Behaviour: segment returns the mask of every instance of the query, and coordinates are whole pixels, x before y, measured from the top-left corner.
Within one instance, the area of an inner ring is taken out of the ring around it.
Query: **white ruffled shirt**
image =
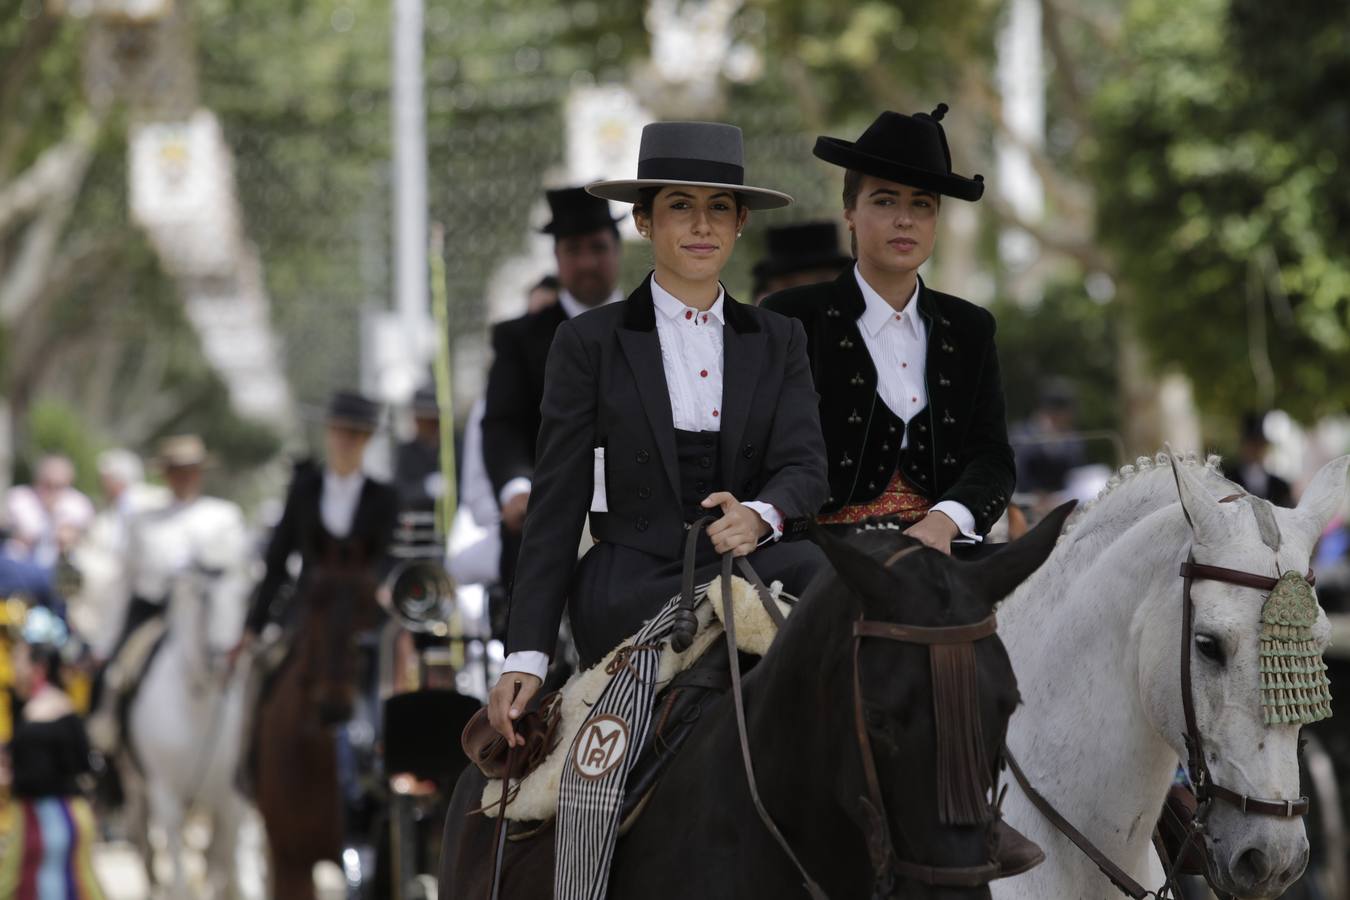
[[[859,321],[861,334],[878,374],[877,392],[880,398],[891,411],[908,424],[928,403],[925,378],[928,334],[924,321],[918,311],[919,283],[902,310],[898,312],[869,285],[855,265],[854,274],[865,301],[865,309]],[[983,539],[975,530],[974,516],[966,506],[956,501],[939,501],[931,509],[949,516],[967,541],[979,542]],[[902,448],[908,444],[910,430],[907,426],[902,441]]]
[[[659,285],[653,276],[651,287],[664,372],[671,403],[673,424],[678,431],[720,432],[723,391],[723,371],[725,290],[721,288],[717,299],[708,310],[702,311],[689,306]],[[507,656],[502,672],[524,672],[544,679],[550,656],[538,651],[518,651]],[[743,501],[743,505],[755,511],[772,529],[766,540],[777,540],[783,532],[783,517],[776,508],[762,500]]]

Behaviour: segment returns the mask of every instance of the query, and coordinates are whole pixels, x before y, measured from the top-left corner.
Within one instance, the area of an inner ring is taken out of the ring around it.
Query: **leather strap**
[[[828,900],[827,896],[817,883],[811,878],[768,812],[760,797],[755,776],[749,743],[744,706],[739,658],[736,642],[735,621],[732,606],[732,557],[730,553],[723,555],[721,578],[724,625],[731,678],[733,700],[743,765],[752,802],[761,821],[794,865],[803,879],[805,889],[813,900]]]
[[[509,782],[510,778],[509,773],[513,770],[517,749],[513,743],[508,749],[506,774],[503,778],[493,841],[493,874],[490,886],[489,900],[498,900],[504,863],[504,850],[507,837],[506,812],[510,799]]]
[[[683,653],[692,643],[699,627],[695,610],[695,576],[698,536],[713,518],[706,515],[690,525],[687,532],[681,578],[681,602],[674,618],[669,644],[676,653]]]
[[[1089,839],[1056,810],[1052,804],[1032,786],[1009,749],[1004,746],[1004,758],[1015,779],[1027,797],[1040,813],[1048,819],[1055,828],[1079,848],[1119,890],[1136,900],[1145,900],[1152,894],[1113,862]]]
[[[1196,563],[1189,558],[1180,568],[1181,577],[1196,580],[1212,580],[1265,591],[1272,591],[1278,583],[1278,578],[1221,567]],[[1316,578],[1314,571],[1309,570],[1305,577],[1310,585],[1315,586]]]
[[[853,628],[855,638],[874,637],[915,644],[928,645],[971,643],[995,635],[997,628],[996,614],[992,614],[977,622],[959,626],[931,627],[912,626],[893,623],[861,620],[855,622]]]
[[[1188,751],[1188,770],[1199,800],[1217,799],[1238,808],[1242,813],[1284,818],[1297,818],[1307,814],[1311,804],[1307,797],[1291,800],[1255,798],[1214,783],[1204,757],[1203,737],[1199,728],[1194,705],[1192,677],[1193,613],[1192,585],[1195,579],[1214,580],[1264,591],[1272,591],[1278,582],[1276,578],[1226,568],[1195,563],[1192,557],[1179,567],[1183,585],[1181,669],[1183,710],[1186,728],[1185,741]],[[1316,581],[1311,570],[1307,577],[1310,584]]]
[[[749,562],[748,557],[741,557],[736,560],[736,564],[741,573],[754,588],[762,605],[779,631],[786,623],[786,619],[773,597],[771,592]]]

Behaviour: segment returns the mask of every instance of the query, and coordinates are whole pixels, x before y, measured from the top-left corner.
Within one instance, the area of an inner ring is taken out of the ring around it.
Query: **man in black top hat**
[[[544,392],[545,363],[558,325],[593,308],[622,299],[617,290],[621,246],[616,219],[611,216],[608,202],[577,187],[547,191],[552,219],[541,231],[554,237],[560,287],[558,304],[497,325],[493,331],[494,360],[488,376],[483,431],[483,449],[487,470],[502,509],[501,580],[508,588],[512,580],[535,466],[536,439],[541,425],[540,406]]]
[[[768,256],[755,265],[753,270],[755,303],[759,304],[769,295],[789,288],[834,280],[844,268],[851,266],[853,258],[840,250],[838,227],[834,223],[817,221],[770,228],[767,233]]]
[[[1291,487],[1287,481],[1268,471],[1265,466],[1265,458],[1270,443],[1265,433],[1264,426],[1266,414],[1262,412],[1248,412],[1242,416],[1239,447],[1237,457],[1223,462],[1223,475],[1251,494],[1267,500],[1278,506],[1291,507],[1295,505]]]

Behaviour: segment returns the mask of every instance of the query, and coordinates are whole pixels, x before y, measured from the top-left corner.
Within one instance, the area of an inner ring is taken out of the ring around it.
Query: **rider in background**
[[[203,481],[210,458],[203,440],[193,433],[166,438],[161,442],[155,459],[172,496],[165,504],[145,510],[131,518],[126,536],[125,567],[127,598],[121,620],[106,623],[116,635],[96,687],[93,703],[97,714],[91,727],[97,746],[106,753],[117,750],[120,743],[119,708],[139,680],[165,624],[168,605],[176,580],[190,571],[207,551],[222,545],[243,546],[247,543],[247,526],[241,510],[235,503],[202,494]]]
[[[644,128],[637,179],[596,183],[588,188],[596,196],[633,204],[638,233],[650,242],[655,271],[623,302],[593,310],[559,325],[549,356],[535,471],[511,605],[504,672],[488,700],[492,724],[505,737],[542,682],[566,606],[583,667],[593,665],[679,592],[682,550],[690,523],[709,514],[717,518],[699,538],[696,580],[710,580],[723,553],[749,557],[764,579],[799,594],[824,559],[815,544],[779,540],[799,533],[826,496],[824,451],[801,327],[731,298],[718,280],[752,209],[773,209],[792,202],[782,193],[744,185],[741,130],[730,125],[660,122]],[[596,544],[577,565],[574,552],[588,511]]]
[[[844,168],[843,207],[857,261],[832,282],[792,289],[766,298],[763,307],[798,319],[805,326],[829,460],[829,494],[818,523],[843,526],[874,518],[890,518],[907,525],[905,533],[946,554],[954,542],[979,543],[1005,510],[1015,483],[1013,454],[1008,442],[1004,398],[994,340],[995,322],[989,311],[927,286],[918,273],[933,251],[943,196],[974,202],[983,194],[983,180],[954,174],[941,119],[947,108],[942,104],[931,114],[882,113],[855,143],[821,136],[815,146],[815,156]]]

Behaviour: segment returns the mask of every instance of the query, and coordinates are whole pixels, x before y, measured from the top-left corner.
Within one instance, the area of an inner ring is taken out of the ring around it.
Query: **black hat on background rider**
[[[842,251],[837,224],[826,221],[813,221],[769,228],[766,233],[768,255],[754,266],[753,272],[755,297],[760,300],[764,295],[795,286],[834,279],[843,268],[852,264],[852,257]]]

